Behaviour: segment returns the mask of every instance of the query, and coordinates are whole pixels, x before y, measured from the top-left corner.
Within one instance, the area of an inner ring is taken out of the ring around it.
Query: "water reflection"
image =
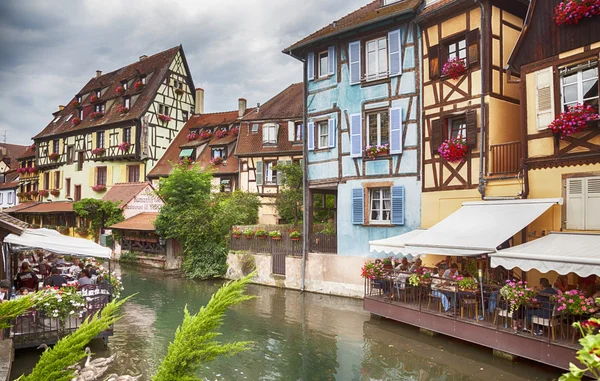
[[[388,321],[373,319],[362,310],[362,301],[324,295],[308,294],[268,287],[250,285],[247,292],[258,297],[229,311],[223,325],[221,339],[225,341],[253,341],[252,350],[229,358],[221,358],[202,367],[197,376],[211,380],[416,380],[420,381],[447,380],[521,380],[530,379],[549,380],[557,377],[559,371],[528,363],[511,363],[493,357],[490,351],[444,337],[428,337],[418,333],[417,329]],[[108,373],[131,374],[143,374],[143,380],[149,380],[167,351],[167,347],[183,317],[183,310],[186,305],[191,312],[196,312],[222,283],[218,281],[193,282],[163,274],[163,272],[126,267],[122,269],[126,294],[139,293],[124,308],[124,317],[115,325],[115,336],[111,338],[107,349],[100,340],[90,344],[97,357],[118,354]],[[35,351],[19,351],[13,369],[13,378],[29,370],[40,354]]]

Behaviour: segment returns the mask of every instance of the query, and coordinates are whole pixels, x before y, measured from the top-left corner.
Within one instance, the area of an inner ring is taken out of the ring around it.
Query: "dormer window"
[[[403,0],[383,0],[383,4],[384,6],[396,3],[401,1]]]
[[[227,151],[225,147],[214,147],[216,148],[212,148],[211,157],[211,159],[220,158],[223,160],[226,160],[227,158]]]
[[[131,104],[131,100],[130,97],[124,97],[123,100],[123,106],[128,109],[130,109]]]
[[[84,115],[83,109],[79,109],[78,112],[78,117],[80,120],[84,119],[83,115]]]
[[[146,77],[145,75],[140,77],[142,78],[140,79],[142,83],[142,84],[146,85]]]
[[[82,100],[82,96],[81,95],[77,95],[76,97],[77,103],[78,101],[81,105]]]
[[[262,134],[263,132],[263,144],[277,144],[278,125],[273,123],[263,124]]]
[[[61,116],[59,114],[58,117],[57,115],[53,121],[54,125],[55,124],[60,120]]]
[[[124,80],[126,81],[121,81],[121,85],[124,91],[126,91],[128,88],[128,81]]]
[[[94,111],[97,112],[104,113],[105,111],[105,105],[103,102],[102,104],[98,104],[94,105]]]
[[[95,91],[95,95],[99,98],[101,97],[101,89],[99,89]]]

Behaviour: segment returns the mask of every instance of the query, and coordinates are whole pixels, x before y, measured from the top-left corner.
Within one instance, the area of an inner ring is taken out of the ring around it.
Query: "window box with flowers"
[[[438,149],[438,152],[442,158],[449,162],[453,163],[460,162],[464,160],[468,151],[468,147],[465,140],[459,137],[460,138],[454,138],[448,139],[443,142]]]
[[[384,277],[385,271],[383,267],[383,262],[366,262],[361,269],[361,277],[372,280],[380,279]]]
[[[33,190],[33,191],[28,192],[29,196],[34,197],[38,197],[39,193],[37,190]]]
[[[457,57],[455,57],[450,59],[443,65],[442,70],[442,75],[450,78],[454,80],[458,79],[461,75],[465,74],[467,68],[464,59]]]
[[[93,186],[92,187],[92,191],[100,193],[106,191],[106,185],[102,184],[98,184]]]
[[[259,229],[255,231],[255,236],[260,239],[265,239],[267,236],[267,231],[263,229]]]
[[[595,111],[593,107],[589,105],[582,105],[580,104],[575,106],[569,106],[568,111],[560,114],[549,126],[553,133],[562,138],[569,136],[582,130],[588,127],[588,122],[599,118],[599,115]]]
[[[282,236],[280,231],[278,230],[273,230],[275,231],[270,231],[268,234],[271,239],[274,240],[281,240],[281,238]]]
[[[105,153],[106,149],[102,147],[99,147],[92,150],[92,154],[96,156],[103,156]]]
[[[223,158],[219,157],[215,157],[211,159],[210,162],[213,165],[219,165],[223,163]]]
[[[28,150],[35,151],[36,147],[35,143],[31,145],[27,148],[30,149]]]
[[[122,86],[118,86],[115,91],[118,95],[122,95],[125,91],[124,87]]]
[[[90,96],[90,102],[93,103],[100,101],[100,99],[97,95],[93,94],[95,95]]]
[[[579,290],[570,290],[563,292],[558,289],[558,294],[551,296],[551,300],[555,303],[557,312],[564,312],[573,315],[589,315],[596,312],[596,304],[593,298],[586,298],[584,293]]]
[[[253,238],[255,233],[254,232],[253,230],[248,228],[249,229],[244,230],[243,235],[248,239],[249,239]]]
[[[27,168],[17,168],[16,171],[19,174],[23,174],[27,173]]]
[[[232,236],[235,238],[240,238],[243,233],[241,229],[233,228],[232,231]]]
[[[72,126],[76,126],[80,124],[81,123],[81,119],[76,117],[71,120],[71,122]]]
[[[183,95],[185,91],[184,90],[180,88],[177,88],[174,90],[177,95]]]
[[[198,134],[195,132],[190,132],[192,133],[188,133],[186,137],[188,142],[193,141],[197,139],[198,139]]]
[[[158,119],[162,121],[163,122],[167,122],[171,121],[171,117],[167,115],[163,114],[158,114]]]
[[[145,86],[143,82],[142,81],[139,81],[135,82],[133,87],[135,91],[140,91]]]
[[[239,128],[235,127],[234,127],[230,129],[230,132],[232,136],[237,136],[239,133]]]
[[[49,159],[52,161],[58,161],[59,157],[60,159],[60,154],[54,152],[49,155]]]
[[[28,192],[17,192],[16,195],[19,199],[22,199],[28,196],[27,193]]]
[[[39,196],[44,197],[48,197],[49,195],[49,194],[48,190],[39,190],[38,192]]]
[[[584,18],[589,18],[600,15],[600,0],[564,0],[555,7],[553,19],[557,25],[570,24],[576,24]]]
[[[129,112],[129,108],[123,105],[118,105],[116,109],[119,114],[122,115],[127,114]]]
[[[72,103],[73,106],[78,109],[81,107],[81,102],[77,101],[79,100],[74,100]]]
[[[127,153],[129,150],[131,146],[131,143],[127,142],[123,142],[118,145],[118,150],[124,152],[122,153]]]
[[[389,155],[390,151],[390,149],[389,144],[386,144],[382,145],[368,145],[365,149],[364,153],[366,157],[373,159],[378,156],[382,156]]]
[[[500,289],[500,294],[509,304],[509,310],[511,314],[516,310],[522,305],[535,300],[536,293],[533,289],[528,286],[526,281],[518,281],[514,280],[506,280],[506,284]]]
[[[56,189],[52,189],[50,192],[51,195],[55,197],[58,197],[60,194],[60,190]]]
[[[213,133],[209,131],[202,131],[199,136],[201,140],[209,139],[213,137]]]
[[[102,112],[93,112],[91,113],[90,114],[90,119],[93,120],[99,119],[103,117],[104,115],[104,113]]]
[[[295,230],[294,230],[290,232],[289,236],[292,241],[299,241],[301,239],[302,235],[301,233]]]
[[[229,135],[227,130],[220,130],[216,132],[215,136],[219,139],[223,138]]]
[[[32,166],[33,167],[27,167],[27,170],[29,174],[33,174],[37,172],[37,168]]]

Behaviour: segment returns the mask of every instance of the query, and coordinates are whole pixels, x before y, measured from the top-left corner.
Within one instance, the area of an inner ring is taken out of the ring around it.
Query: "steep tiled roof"
[[[154,222],[157,216],[157,213],[145,212],[136,215],[123,221],[116,224],[110,226],[109,228],[114,229],[128,230],[151,231],[155,231]]]
[[[32,147],[34,146],[28,146],[26,150],[18,157],[16,158],[19,160],[33,158],[35,157],[35,148]]]
[[[43,131],[36,135],[34,139],[44,138],[54,135],[88,128],[103,125],[135,119],[141,117],[147,109],[169,68],[171,62],[181,48],[177,46],[126,66],[112,72],[91,79],[79,92],[83,97],[82,105],[84,112],[84,118],[78,126],[72,126],[72,119],[77,116],[78,110],[73,104],[74,98],[70,100],[64,109],[54,114],[54,118]],[[104,102],[130,95],[139,95],[138,99],[132,104],[129,112],[122,116],[116,109],[122,102],[115,102],[105,110],[104,117],[94,120],[90,120],[89,115],[94,110],[94,104],[90,103],[90,98],[98,88],[102,88],[100,101]],[[146,85],[139,91],[135,90],[133,83],[146,75]],[[121,95],[117,94],[116,90],[124,80],[130,81],[127,91]],[[72,115],[71,120],[67,121],[68,115]],[[60,117],[54,124],[55,118]]]
[[[0,161],[5,159],[5,158],[9,159],[8,166],[12,169],[18,168],[18,158],[27,150],[28,146],[18,145],[14,144],[0,143]],[[3,153],[6,152],[6,154]]]
[[[29,227],[27,223],[9,215],[5,213],[0,212],[0,229],[4,229],[16,234],[20,235],[23,231]]]
[[[302,118],[303,112],[303,83],[295,83],[290,86],[272,98],[263,105],[262,104],[256,112],[252,112],[246,115],[242,120],[264,120],[287,119]]]
[[[4,213],[15,213],[20,212],[24,210],[39,204],[38,202],[24,202],[26,203],[21,203],[13,207],[6,209],[3,210]]]
[[[118,208],[124,208],[132,199],[148,186],[152,186],[148,183],[144,182],[139,182],[137,183],[120,183],[114,184],[106,194],[102,198],[103,201],[119,202]]]
[[[269,154],[279,153],[302,154],[302,144],[289,141],[288,136],[288,125],[287,121],[279,124],[277,141],[277,145],[263,145],[262,138],[262,125],[259,125],[258,132],[253,134],[251,131],[252,124],[243,123],[240,129],[240,133],[235,154],[237,156],[247,156],[265,153],[271,153]]]
[[[73,212],[73,202],[63,201],[53,202],[46,202],[38,203],[30,207],[20,210],[19,213],[64,213]]]
[[[363,7],[345,16],[312,34],[297,42],[284,50],[286,52],[305,46],[318,41],[353,29],[362,26],[366,25],[388,18],[407,13],[412,12],[422,0],[402,0],[397,3],[382,7],[382,0],[374,0]]]

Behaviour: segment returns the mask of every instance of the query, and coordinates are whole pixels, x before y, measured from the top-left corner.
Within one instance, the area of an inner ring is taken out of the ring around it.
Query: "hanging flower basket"
[[[184,94],[184,90],[180,88],[176,88],[175,91],[175,93],[179,95],[183,95]]]
[[[71,120],[71,122],[72,126],[76,126],[80,124],[81,123],[81,119],[76,117]]]
[[[213,165],[219,165],[223,163],[223,159],[220,157],[215,157],[210,160],[210,163]]]
[[[95,120],[103,117],[104,115],[104,113],[100,112],[93,112],[91,113],[90,114],[90,118],[91,120]]]
[[[72,102],[72,105],[76,108],[80,108],[81,106],[81,102],[80,102],[76,100]]]
[[[52,161],[56,161],[60,158],[60,154],[56,153],[52,153],[49,155],[49,159]]]
[[[244,229],[243,235],[248,239],[250,239],[254,237],[254,231],[251,229],[246,229],[245,231]]]
[[[463,161],[468,151],[468,148],[464,139],[460,138],[454,138],[445,140],[438,149],[438,152],[442,158],[449,162],[455,163]]]
[[[125,91],[125,90],[123,86],[119,86],[116,88],[116,92],[118,95],[122,95]]]
[[[56,189],[52,189],[50,192],[51,195],[57,197],[60,195],[60,190]]]
[[[129,108],[128,108],[123,105],[118,105],[116,109],[118,113],[122,115],[125,114],[129,112]]]
[[[232,136],[237,136],[239,133],[239,128],[235,127],[231,128],[230,132]]]
[[[213,137],[213,133],[208,131],[202,131],[199,136],[201,140],[209,139]]]
[[[99,192],[98,193],[106,191],[106,185],[99,184],[97,185],[92,186],[92,190],[95,192]]]
[[[80,237],[84,237],[88,236],[89,233],[87,228],[80,227],[75,229],[76,234],[80,236]]]
[[[142,81],[137,81],[136,83],[135,81],[133,88],[137,91],[141,90],[145,85],[144,84]]]
[[[267,235],[267,231],[263,229],[259,229],[255,232],[255,236],[260,239],[265,239]]]
[[[372,159],[373,159],[378,156],[388,155],[390,152],[389,144],[378,146],[380,145],[374,145],[372,146],[370,145],[366,147],[364,152],[366,156]]]
[[[100,156],[104,155],[105,151],[106,151],[105,148],[99,147],[92,150],[92,154],[96,156]]]
[[[101,99],[96,95],[95,94],[90,97],[90,102],[93,103],[97,102]]]
[[[216,137],[219,139],[226,137],[228,135],[228,131],[226,130],[220,130],[216,132]]]
[[[17,168],[16,171],[18,174],[22,174],[26,173],[27,169],[25,168]]]
[[[188,133],[187,136],[187,140],[188,142],[196,140],[198,138],[198,134],[194,132],[190,133]]]
[[[233,228],[232,231],[232,236],[236,238],[240,238],[243,233],[241,230],[242,229]]]
[[[518,281],[514,280],[506,280],[506,284],[500,289],[500,293],[509,304],[509,309],[511,313],[518,309],[521,305],[532,301],[536,301],[535,298],[536,292],[528,286],[526,281]]]
[[[593,107],[589,105],[578,105],[574,106],[569,106],[569,111],[561,113],[548,127],[556,134],[559,135],[563,138],[580,131],[588,127],[588,122],[599,118],[599,115],[595,111]]]
[[[118,145],[118,149],[123,152],[128,152],[131,146],[131,143],[127,142],[123,142]]]
[[[466,72],[466,66],[464,60],[457,57],[448,60],[444,65],[442,69],[442,75],[449,77],[454,80],[458,79],[461,76]]]
[[[39,190],[38,192],[39,196],[43,197],[47,197],[49,194],[50,193],[46,190]]]
[[[169,115],[162,114],[158,114],[158,119],[164,122],[168,122],[171,121],[171,117],[167,116]]]
[[[589,18],[600,15],[600,0],[568,0],[560,2],[556,7],[555,6],[553,19],[557,25],[570,24],[576,24],[584,18]]]
[[[301,233],[295,230],[290,232],[289,236],[292,241],[299,241],[301,239],[302,235]]]

